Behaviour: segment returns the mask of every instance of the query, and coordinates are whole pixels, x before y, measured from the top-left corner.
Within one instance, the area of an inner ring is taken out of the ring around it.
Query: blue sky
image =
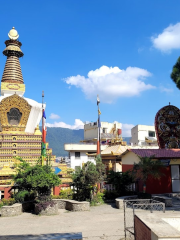
[[[180,108],[180,92],[170,78],[172,68],[180,54],[180,2],[173,0],[153,0],[149,1],[139,0],[114,0],[110,1],[104,0],[60,0],[46,1],[0,0],[0,19],[1,23],[0,40],[0,48],[2,52],[5,48],[4,41],[8,39],[7,33],[14,25],[20,36],[24,57],[20,59],[24,81],[26,85],[26,91],[24,96],[41,102],[41,93],[44,89],[45,95],[47,121],[50,126],[68,127],[74,129],[82,128],[85,121],[97,121],[96,94],[100,96],[101,121],[113,122],[117,121],[123,124],[123,136],[129,136],[131,126],[138,124],[152,125],[157,111],[162,107],[170,103]],[[6,57],[0,54],[0,71],[2,76]]]

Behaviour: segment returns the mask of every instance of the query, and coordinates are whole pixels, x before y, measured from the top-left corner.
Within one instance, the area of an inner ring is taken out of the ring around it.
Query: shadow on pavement
[[[112,208],[116,208],[117,210],[116,203],[115,202],[111,202],[107,203],[107,202],[104,204],[111,206]]]
[[[12,235],[0,236],[0,240],[31,240],[47,240],[51,239],[56,240],[71,240],[69,239],[77,240],[81,240],[82,238],[82,233],[78,232],[80,233],[57,233],[47,234],[31,235]]]

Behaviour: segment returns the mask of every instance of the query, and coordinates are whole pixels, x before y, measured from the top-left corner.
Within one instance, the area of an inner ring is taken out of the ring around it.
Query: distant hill
[[[48,127],[47,130],[47,134],[46,141],[49,142],[49,147],[53,149],[53,154],[57,156],[68,156],[68,152],[64,150],[64,144],[67,143],[80,143],[78,142],[84,139],[84,131],[83,129],[77,130],[73,130],[66,128],[55,127],[51,128]]]
[[[131,137],[123,137],[123,141],[126,141],[128,146],[129,144],[130,146],[130,141]]]
[[[53,155],[60,156],[68,156],[68,152],[64,150],[64,144],[67,143],[79,143],[80,141],[84,139],[84,131],[83,129],[77,130],[73,130],[66,128],[55,127],[51,128],[48,127],[47,130],[47,134],[46,141],[49,142],[49,147],[52,148],[53,152]],[[131,137],[123,137],[123,141],[126,141],[128,145]],[[40,129],[41,131],[41,126]]]

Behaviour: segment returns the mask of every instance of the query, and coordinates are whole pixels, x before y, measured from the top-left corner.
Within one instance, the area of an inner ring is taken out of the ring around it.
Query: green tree
[[[35,194],[36,192],[39,196],[42,195],[50,195],[52,187],[60,185],[61,181],[57,175],[55,175],[50,165],[45,165],[43,166],[39,163],[33,166],[26,162],[20,158],[21,159],[19,159],[21,163],[17,165],[16,172],[17,172],[13,177],[14,182],[17,187],[18,185],[18,192],[17,197],[20,196],[20,200],[23,201],[27,196],[33,192],[35,198]]]
[[[180,57],[179,57],[176,63],[173,67],[171,75],[172,80],[173,80],[179,90],[180,88]]]
[[[123,172],[119,172],[109,171],[107,179],[109,184],[113,184],[113,185],[115,188],[115,190],[119,196],[121,196],[125,195],[128,191],[128,186],[133,182],[133,178],[131,172],[129,171]]]
[[[73,185],[76,192],[74,195],[74,197],[76,200],[83,201],[87,199],[92,199],[94,188],[95,184],[104,181],[104,180],[106,176],[105,171],[105,167],[99,155],[96,158],[96,165],[93,163],[89,161],[82,166],[82,169],[78,169],[74,174],[72,174],[73,183],[71,184]]]
[[[83,169],[78,169],[72,176],[73,181],[72,185],[73,185],[75,190],[74,199],[78,200],[79,201],[83,201],[89,199],[91,199],[91,192],[93,189],[93,184],[94,186],[97,181],[98,177],[98,172],[96,171],[96,167],[93,163],[88,161],[87,164],[86,162],[82,168]]]
[[[100,155],[97,155],[95,159],[96,163],[96,171],[98,172],[98,176],[97,181],[99,183],[103,182],[106,177],[107,177],[106,174],[105,164],[102,163],[102,159],[101,159]]]
[[[140,179],[143,181],[143,185],[146,190],[147,179],[150,177],[151,177],[155,179],[159,179],[162,175],[164,175],[161,170],[166,167],[163,164],[160,160],[156,160],[153,158],[155,158],[153,154],[152,156],[148,157],[139,157],[140,159],[139,163],[134,163],[133,170],[134,175],[136,179]]]

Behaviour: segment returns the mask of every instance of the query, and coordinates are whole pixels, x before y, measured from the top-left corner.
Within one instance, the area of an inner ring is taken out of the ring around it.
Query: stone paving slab
[[[90,211],[80,212],[73,212],[67,211],[63,209],[59,209],[59,215],[49,216],[39,216],[28,213],[24,213],[18,216],[10,217],[0,217],[0,240],[26,240],[24,239],[30,240],[57,239],[65,240],[69,238],[64,238],[63,234],[82,234],[83,240],[124,240],[124,214],[123,209],[119,209],[115,208],[115,204],[105,204],[95,207],[91,207]],[[166,211],[179,211],[180,214],[180,201],[177,200],[173,202],[175,204],[174,208],[166,208]],[[70,238],[73,239],[79,239],[77,238]]]
[[[70,233],[82,233],[83,239],[90,240],[102,239],[107,240],[119,240],[124,237],[123,212],[122,210],[116,209],[114,205],[106,204],[99,206],[90,208],[90,211],[82,212],[71,212],[61,209],[59,211],[59,215],[49,216],[41,216],[33,215],[29,213],[23,213],[22,215],[6,218],[0,218],[0,240],[8,240],[7,236],[11,240],[13,239],[18,240],[30,239],[34,240],[37,239],[63,239],[62,236],[56,236],[60,238],[58,238],[54,235],[48,235],[49,238],[45,235],[51,234]]]

